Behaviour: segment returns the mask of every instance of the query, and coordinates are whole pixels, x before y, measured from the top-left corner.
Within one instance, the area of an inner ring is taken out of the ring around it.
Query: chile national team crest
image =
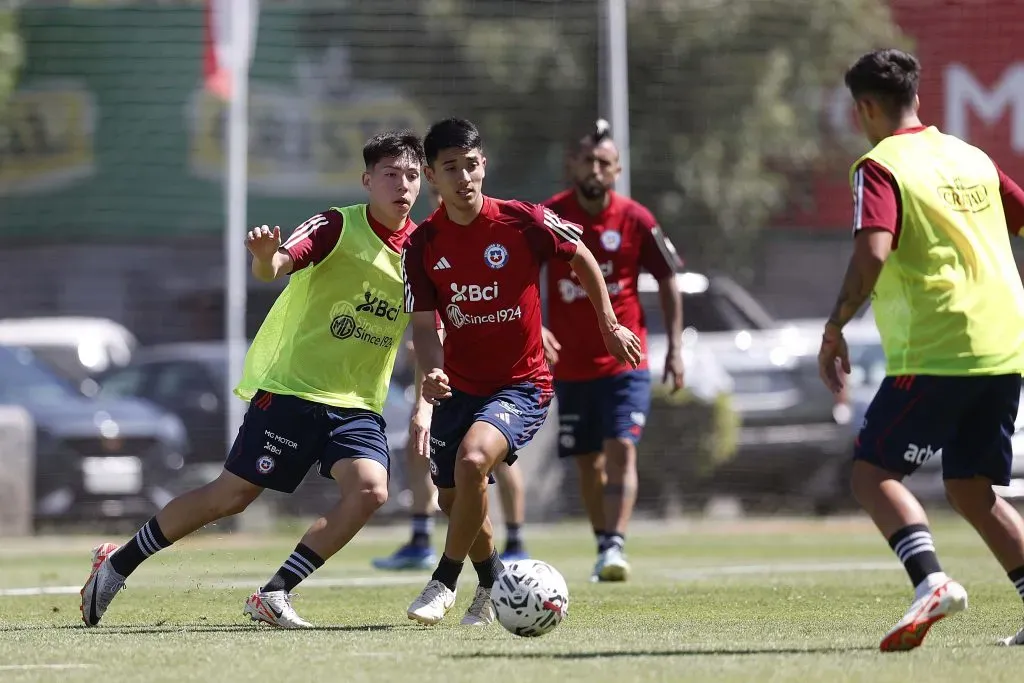
[[[505,265],[508,259],[508,251],[506,247],[499,243],[495,243],[488,246],[485,250],[485,259],[488,265],[494,269],[500,269]]]
[[[617,251],[621,245],[621,234],[618,230],[610,229],[603,232],[600,237],[601,243],[605,250],[612,252]]]

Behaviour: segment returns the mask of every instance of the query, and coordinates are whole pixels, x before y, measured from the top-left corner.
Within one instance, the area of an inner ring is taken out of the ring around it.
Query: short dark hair
[[[363,148],[363,157],[366,169],[370,170],[383,159],[410,157],[418,166],[422,166],[424,162],[424,152],[423,145],[418,135],[408,129],[399,131],[388,131],[376,135],[366,142]]]
[[[474,124],[466,119],[448,118],[432,124],[424,139],[424,147],[427,165],[432,165],[442,150],[454,148],[464,150],[482,149],[482,137]]]
[[[896,49],[883,49],[868,53],[859,58],[848,70],[845,75],[845,83],[854,99],[870,96],[876,98],[889,114],[895,116],[910,108],[918,91],[921,67],[919,61],[912,54]]]

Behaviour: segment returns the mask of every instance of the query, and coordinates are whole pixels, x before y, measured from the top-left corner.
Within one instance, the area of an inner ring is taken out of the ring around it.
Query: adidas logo
[[[496,413],[496,418],[506,423],[506,424],[510,424],[510,414],[506,412]]]
[[[446,257],[441,257],[437,263],[433,266],[433,270],[437,271],[442,270],[450,269],[451,267],[450,263],[447,261]]]

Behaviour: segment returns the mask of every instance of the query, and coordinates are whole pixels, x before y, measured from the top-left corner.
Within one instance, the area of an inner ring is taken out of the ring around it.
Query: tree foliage
[[[23,46],[17,30],[16,12],[11,9],[0,9],[0,116],[9,97],[13,91],[16,83],[16,78],[23,59]]]

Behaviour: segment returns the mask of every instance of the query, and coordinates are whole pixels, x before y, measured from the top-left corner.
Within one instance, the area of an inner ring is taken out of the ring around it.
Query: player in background
[[[450,519],[445,548],[430,581],[408,609],[408,617],[425,624],[438,623],[455,602],[457,581],[467,556],[473,561],[479,584],[462,624],[483,625],[494,620],[489,589],[504,567],[493,548],[492,530],[487,512],[489,475],[500,462],[512,463],[544,422],[552,393],[551,378],[541,341],[540,268],[547,260],[569,261],[598,313],[599,333],[614,356],[635,366],[641,361],[639,339],[617,321],[598,265],[588,249],[579,243],[581,229],[540,206],[485,197],[482,192],[486,164],[480,134],[472,123],[455,118],[434,123],[424,140],[427,180],[438,188],[444,201],[406,246],[403,256],[406,280],[406,310],[411,312],[417,359],[426,372],[422,395],[435,404],[431,432],[431,469],[441,508]],[[447,329],[443,348],[434,331],[434,310],[440,312]]]
[[[432,547],[433,518],[437,505],[437,490],[432,481],[429,466],[429,435],[432,406],[421,400],[423,372],[414,360],[416,403],[410,425],[410,437],[406,451],[407,480],[412,495],[410,540],[389,556],[372,559],[372,566],[382,570],[414,570],[431,569],[439,560]],[[501,462],[493,472],[498,485],[506,528],[505,548],[499,557],[505,563],[527,558],[521,532],[525,516],[525,497],[522,476],[519,470]],[[435,186],[427,184],[434,209],[441,205],[441,197]],[[410,342],[409,349],[414,351],[414,345]]]
[[[624,554],[625,536],[637,495],[637,448],[651,403],[651,380],[646,358],[635,368],[609,354],[601,340],[587,296],[568,264],[556,260],[547,265],[548,324],[544,334],[545,351],[553,367],[559,419],[559,456],[573,459],[578,470],[582,498],[597,541],[597,559],[591,579],[595,581],[624,581],[631,570]],[[583,228],[582,240],[599,263],[618,321],[637,335],[646,354],[646,326],[636,284],[642,267],[658,281],[660,302],[669,341],[663,377],[676,391],[683,387],[683,365],[681,356],[682,302],[674,277],[680,260],[649,210],[612,189],[621,170],[619,154],[606,121],[600,119],[590,133],[578,141],[566,165],[573,187],[549,199],[544,206]]]
[[[219,478],[171,501],[122,547],[104,543],[94,551],[92,572],[82,591],[82,617],[88,627],[97,625],[111,601],[143,561],[205,525],[244,510],[267,488],[292,493],[315,462],[321,475],[336,480],[342,500],[313,523],[289,557],[263,587],[249,597],[243,611],[254,620],[285,628],[310,627],[292,608],[289,595],[292,589],[347,544],[387,498],[389,454],[382,411],[398,347],[409,319],[402,306],[403,290],[400,251],[415,227],[408,215],[419,193],[424,156],[420,139],[411,132],[388,132],[372,138],[363,149],[366,170],[362,179],[370,204],[330,209],[307,220],[282,244],[279,228],[256,227],[245,236],[254,276],[266,282],[291,274],[288,285],[276,300],[247,353],[244,374],[234,393],[251,403]]]
[[[855,446],[851,488],[905,567],[916,592],[909,610],[879,644],[882,651],[910,650],[920,645],[933,622],[967,608],[967,592],[942,571],[924,509],[900,481],[932,457],[940,457],[947,496],[953,507],[977,530],[1024,599],[1024,521],[1012,506],[994,493],[992,486],[1009,484],[1014,429],[1024,368],[1024,291],[1008,239],[1024,226],[1024,192],[980,150],[921,122],[918,116],[920,63],[910,54],[890,48],[865,54],[846,72],[845,81],[853,97],[861,127],[873,148],[852,166],[854,251],[835,307],[825,326],[819,357],[821,377],[833,391],[839,391],[850,365],[842,330],[870,296],[887,361],[887,374],[868,410]],[[1024,630],[1001,644],[1024,645]]]

